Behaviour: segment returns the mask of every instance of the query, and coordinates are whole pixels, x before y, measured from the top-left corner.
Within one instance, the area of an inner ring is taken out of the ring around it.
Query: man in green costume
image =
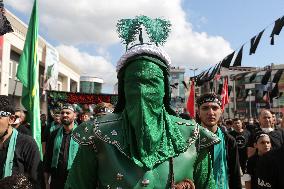
[[[81,125],[74,132],[72,136],[80,145],[78,152],[68,176],[65,188],[70,189],[113,188],[142,188],[146,187],[159,189],[172,188],[195,188],[199,189],[216,188],[212,173],[212,167],[209,155],[209,147],[219,142],[219,137],[199,126],[193,121],[184,120],[175,116],[169,105],[170,91],[168,78],[170,65],[170,58],[157,44],[164,42],[168,34],[167,28],[170,24],[166,20],[157,19],[153,20],[144,16],[140,16],[133,19],[121,20],[118,25],[118,31],[122,37],[127,35],[127,39],[123,38],[128,46],[130,35],[134,35],[140,31],[140,44],[130,47],[122,57],[117,64],[119,97],[113,114],[98,117],[94,122],[88,122]],[[156,45],[142,43],[141,24],[145,27],[150,38]],[[155,36],[151,32],[154,25],[158,31]],[[138,32],[124,32],[129,29],[138,29]]]

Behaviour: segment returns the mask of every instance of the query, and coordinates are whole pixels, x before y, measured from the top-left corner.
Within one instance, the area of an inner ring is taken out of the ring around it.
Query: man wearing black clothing
[[[201,125],[217,135],[221,140],[221,142],[213,147],[210,152],[212,158],[213,166],[213,171],[214,177],[216,184],[216,188],[221,189],[225,188],[236,189],[242,189],[241,181],[240,168],[237,145],[235,139],[229,134],[223,130],[218,126],[218,122],[222,114],[221,104],[221,100],[219,96],[214,93],[209,93],[207,94],[201,95],[197,101],[198,109],[198,115],[201,121]]]
[[[76,125],[74,122],[75,118],[75,114],[73,106],[69,104],[64,105],[61,111],[61,123],[63,127],[58,128],[52,132],[47,144],[47,150],[46,150],[44,163],[45,179],[46,188],[55,189],[63,189],[68,175],[69,169],[70,169],[78,149],[78,144],[71,139],[71,134]],[[52,180],[49,184],[49,177]]]
[[[261,132],[256,135],[255,142],[254,144],[257,150],[257,153],[248,159],[245,173],[243,177],[243,181],[245,182],[246,189],[257,189],[258,187],[258,181],[256,175],[257,175],[256,171],[258,167],[263,165],[259,164],[259,158],[263,156],[265,154],[270,151],[271,147],[271,145],[269,135],[266,134],[262,132]]]
[[[247,159],[247,148],[250,135],[250,132],[244,129],[243,130],[243,125],[241,120],[239,118],[235,118],[234,120],[233,118],[233,126],[234,130],[229,133],[235,138],[238,147],[239,159],[240,165],[243,173],[245,172],[245,168]]]
[[[14,110],[7,96],[0,95],[0,167],[2,168],[0,172],[0,178],[2,178],[21,173],[26,174],[35,184],[35,188],[39,188],[40,172],[40,154],[36,143],[32,137],[20,133],[10,125],[15,121]]]
[[[266,109],[262,109],[259,115],[259,125],[260,127],[256,129],[255,133],[257,133],[260,131],[262,131],[269,135],[270,139],[271,139],[272,149],[273,150],[275,150],[282,147],[284,143],[284,130],[280,128],[274,128],[272,127],[273,125],[272,115],[270,111]],[[255,135],[252,135],[250,138],[248,150],[248,155],[249,157],[255,153],[255,149],[253,145],[253,140],[254,142]]]
[[[284,146],[282,146],[282,147],[276,150],[272,151],[269,152],[259,159],[259,166],[257,166],[256,173],[258,188],[261,189],[283,189],[284,187],[284,176],[283,172],[284,168],[284,161],[283,163],[284,157]]]

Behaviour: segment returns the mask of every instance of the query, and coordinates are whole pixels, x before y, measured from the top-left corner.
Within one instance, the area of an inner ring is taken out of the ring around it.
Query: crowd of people
[[[168,30],[163,31],[160,27],[160,31],[149,36],[154,44],[143,43],[142,29],[126,34],[141,34],[139,38],[140,44],[129,47],[125,53],[118,62],[117,68],[118,88],[118,100],[114,110],[100,104],[95,116],[89,111],[83,111],[77,114],[74,105],[65,103],[59,110],[51,112],[53,120],[47,123],[47,118],[45,114],[41,114],[43,159],[31,132],[23,110],[14,110],[14,105],[7,96],[0,95],[0,166],[2,170],[0,174],[0,188],[86,189],[101,188],[122,188],[189,189],[243,189],[241,177],[245,182],[246,189],[279,189],[284,188],[283,168],[284,144],[284,131],[281,124],[276,119],[273,112],[267,109],[260,110],[259,117],[246,123],[241,118],[222,120],[223,114],[221,97],[213,93],[206,93],[201,95],[196,102],[197,115],[196,120],[187,118],[186,114],[179,116],[172,109],[170,105],[170,90],[169,73],[171,61],[168,55],[158,44],[166,39]],[[127,37],[123,29],[138,29],[142,23],[148,32],[158,31],[150,27],[151,23],[155,23],[153,27],[163,26],[164,30],[171,25],[167,21],[158,19],[152,20],[144,15],[133,19],[119,21],[121,36]],[[87,109],[84,104],[83,109]]]
[[[0,172],[1,179],[0,184],[0,188],[35,188],[52,189],[64,188],[64,184],[68,173],[78,149],[78,145],[71,137],[72,130],[77,127],[78,123],[81,123],[92,120],[97,116],[103,115],[114,110],[109,103],[98,103],[96,111],[89,112],[89,110],[78,112],[76,112],[74,106],[70,104],[66,104],[58,111],[53,111],[51,123],[47,124],[47,117],[44,113],[40,115],[41,125],[41,129],[43,156],[42,158],[35,141],[32,137],[32,131],[26,117],[27,112],[20,109],[15,109],[14,105],[8,96],[0,95],[0,167],[4,170]]]

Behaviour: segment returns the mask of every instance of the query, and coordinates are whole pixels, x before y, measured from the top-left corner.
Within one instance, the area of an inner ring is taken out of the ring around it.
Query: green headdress
[[[186,141],[183,137],[178,127],[174,122],[170,114],[174,114],[170,107],[169,102],[170,96],[168,74],[169,76],[170,59],[167,53],[160,47],[167,39],[170,29],[170,22],[162,19],[151,19],[146,16],[139,16],[134,19],[124,19],[119,21],[118,25],[118,33],[126,45],[126,51],[117,63],[118,81],[118,101],[114,113],[122,113],[123,121],[122,120],[123,138],[123,147],[128,155],[137,165],[146,169],[151,169],[156,165],[178,155],[187,149]],[[149,40],[150,41],[144,42],[142,31],[144,27]],[[134,44],[139,32],[139,44]]]
[[[145,56],[157,59],[156,64],[161,63],[163,68],[165,79],[165,90],[166,94],[164,99],[166,108],[168,112],[175,115],[175,113],[170,107],[170,96],[169,79],[168,77],[171,64],[171,60],[169,56],[160,46],[164,44],[169,36],[169,32],[171,31],[170,26],[171,26],[170,21],[161,18],[151,19],[150,17],[141,15],[143,16],[137,16],[133,19],[122,19],[118,21],[117,26],[117,31],[124,44],[126,44],[126,51],[121,57],[117,63],[116,69],[118,74],[118,101],[115,108],[114,112],[122,112],[124,108],[125,103],[122,78],[123,71],[131,61],[139,56]],[[139,37],[139,43],[134,44]],[[143,37],[142,30],[145,29],[144,35]]]

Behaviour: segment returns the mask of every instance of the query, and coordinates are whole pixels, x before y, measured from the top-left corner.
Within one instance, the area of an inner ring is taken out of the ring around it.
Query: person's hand
[[[193,182],[189,179],[186,179],[181,182],[175,185],[174,189],[195,189],[195,186]]]

